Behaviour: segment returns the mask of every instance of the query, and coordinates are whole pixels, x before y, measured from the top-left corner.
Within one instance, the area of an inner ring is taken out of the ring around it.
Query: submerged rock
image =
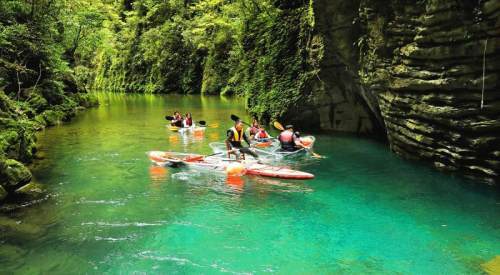
[[[35,198],[40,196],[44,194],[45,190],[44,186],[38,183],[32,182],[29,183],[15,190],[16,193]]]
[[[500,274],[500,256],[496,256],[496,257],[489,261],[481,265],[481,266],[486,273],[489,274],[493,275],[496,274]]]

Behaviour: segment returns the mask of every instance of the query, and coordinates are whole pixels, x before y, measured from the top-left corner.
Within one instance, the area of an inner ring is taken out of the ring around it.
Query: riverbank
[[[96,98],[93,94],[84,92],[63,95],[59,104],[51,105],[45,98],[36,94],[26,101],[15,101],[8,97],[4,92],[0,90],[0,203],[10,195],[15,194],[22,194],[29,191],[29,184],[32,178],[32,174],[27,166],[36,158],[35,154],[37,150],[35,133],[47,127],[56,125],[64,121],[68,121],[80,111],[86,108],[97,106],[98,102]]]

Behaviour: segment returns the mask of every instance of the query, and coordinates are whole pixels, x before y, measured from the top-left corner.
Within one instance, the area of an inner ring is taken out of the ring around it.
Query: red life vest
[[[192,126],[193,122],[192,123],[192,118],[186,118],[185,120],[185,124],[188,126]]]
[[[257,133],[256,137],[259,139],[269,138],[267,137],[269,137],[266,131],[265,130],[261,130]]]

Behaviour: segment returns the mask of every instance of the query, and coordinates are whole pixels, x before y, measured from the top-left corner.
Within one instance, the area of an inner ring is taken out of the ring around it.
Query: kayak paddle
[[[203,120],[196,122],[202,126],[206,126],[206,121]],[[172,116],[165,116],[166,121],[167,120],[170,120],[171,121],[176,119]]]
[[[278,121],[274,121],[276,122],[273,122],[273,126],[277,129],[281,131],[284,131],[285,130],[281,123],[278,122]]]
[[[231,120],[236,121],[234,122],[239,121],[240,121],[244,124],[249,125],[247,126],[251,126],[250,124],[241,120],[240,119],[239,117],[233,114],[231,114]]]
[[[273,126],[277,129],[281,131],[284,131],[285,129],[282,125],[282,124],[277,121],[275,121],[274,123],[273,121]],[[312,151],[312,149],[308,147],[304,146],[305,149],[313,155],[313,157],[319,158],[323,158],[324,157]]]

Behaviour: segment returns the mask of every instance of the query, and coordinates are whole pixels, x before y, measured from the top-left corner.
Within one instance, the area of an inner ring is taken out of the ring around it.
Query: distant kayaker
[[[282,150],[288,151],[292,152],[305,147],[300,140],[300,137],[298,132],[294,132],[293,127],[293,125],[286,125],[285,130],[281,132],[278,138],[280,142]]]
[[[250,142],[247,136],[243,130],[243,123],[238,119],[235,123],[234,127],[230,128],[227,132],[227,138],[225,142],[228,152],[228,156],[229,158],[231,153],[235,153],[237,157],[238,151],[242,153],[243,160],[245,154],[248,154],[257,159],[258,159],[258,155],[252,151],[247,147],[243,147],[242,140],[244,140],[250,146]],[[232,151],[236,148],[236,152]]]
[[[191,113],[186,113],[184,121],[184,127],[189,127],[193,126],[193,122]]]
[[[171,122],[171,125],[174,126],[179,127],[183,127],[183,119],[181,114],[177,111],[175,111],[173,117],[174,118]]]

